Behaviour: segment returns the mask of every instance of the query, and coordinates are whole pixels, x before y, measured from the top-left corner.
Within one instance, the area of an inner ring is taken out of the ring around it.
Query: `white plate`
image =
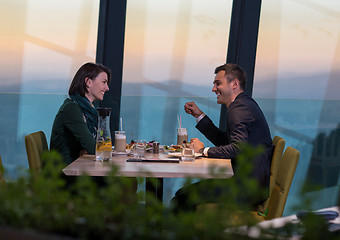
[[[168,155],[174,157],[181,157],[181,152],[169,152]],[[202,156],[202,154],[200,153],[195,153],[195,158]]]
[[[116,156],[120,155],[125,156],[123,155],[128,155],[130,153],[130,149],[127,149],[126,152],[117,152],[114,150],[112,150],[112,155],[116,155]]]
[[[153,147],[150,147],[146,148],[146,151],[152,151],[153,149]]]

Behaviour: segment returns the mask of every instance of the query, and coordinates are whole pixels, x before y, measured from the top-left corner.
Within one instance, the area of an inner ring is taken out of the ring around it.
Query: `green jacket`
[[[88,128],[83,114],[78,104],[67,98],[59,109],[54,121],[51,135],[50,146],[50,150],[56,150],[61,153],[64,159],[65,164],[69,164],[80,156],[80,151],[85,150],[90,154],[95,154],[95,145],[96,141],[94,137],[90,132]]]

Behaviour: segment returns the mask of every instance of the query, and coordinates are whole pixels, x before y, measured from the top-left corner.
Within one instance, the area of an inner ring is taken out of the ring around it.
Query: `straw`
[[[177,115],[177,117],[180,130],[181,128],[181,116]]]
[[[181,127],[181,120],[182,118],[180,114],[180,116],[180,129]]]
[[[120,118],[120,131],[123,131],[122,124],[122,118]]]

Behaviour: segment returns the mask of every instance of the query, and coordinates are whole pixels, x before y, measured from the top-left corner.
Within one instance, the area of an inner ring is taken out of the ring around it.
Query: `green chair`
[[[43,165],[41,157],[44,151],[48,151],[48,147],[47,143],[46,136],[43,131],[39,131],[26,135],[25,138],[25,143],[28,161],[31,172],[35,175],[39,173]]]
[[[274,149],[271,163],[270,172],[270,177],[269,196],[270,196],[274,187],[275,183],[275,181],[279,165],[281,161],[285,146],[285,139],[282,138],[276,135],[273,139],[273,145],[275,146]],[[264,203],[260,205],[258,209],[258,213],[265,216],[269,201],[269,197]]]
[[[271,195],[275,185],[279,167],[282,162],[282,157],[285,146],[285,139],[276,135],[273,140],[274,149],[270,169],[270,177],[269,196],[267,200],[262,204],[258,206],[257,211],[250,211],[250,217],[254,217],[255,221],[264,221],[269,211],[269,204],[271,197]],[[210,203],[208,204],[202,204],[198,207],[200,211],[218,211],[218,205],[214,203]],[[233,216],[233,220],[236,224],[243,225],[243,220],[237,215],[243,215],[248,214],[243,211],[237,211]]]
[[[299,160],[300,152],[294,148],[288,146],[285,151],[279,164],[276,176],[274,180],[274,185],[270,196],[267,201],[268,201],[267,207],[265,213],[267,213],[262,215],[257,215],[256,217],[258,221],[269,220],[275,218],[282,217],[291,184],[293,180],[296,168]]]
[[[0,155],[0,186],[4,185],[6,182],[4,176],[4,170],[1,157]]]
[[[282,138],[278,136],[274,136],[272,141],[274,146],[276,146],[279,140],[282,139]]]
[[[269,197],[264,204],[259,207],[265,211],[249,211],[237,210],[233,213],[229,213],[229,221],[231,215],[232,223],[235,226],[247,224],[247,222],[258,222],[275,218],[282,217],[291,184],[293,180],[296,168],[299,160],[300,152],[294,148],[288,146],[281,159],[279,154],[281,150],[278,149],[284,149],[285,140],[282,138],[277,141],[277,148],[274,161],[274,165],[271,166],[271,173],[272,173],[270,182],[271,190]],[[223,206],[215,203],[210,203],[206,204],[202,204],[197,207],[197,214],[198,216],[207,212],[219,211],[223,211]]]

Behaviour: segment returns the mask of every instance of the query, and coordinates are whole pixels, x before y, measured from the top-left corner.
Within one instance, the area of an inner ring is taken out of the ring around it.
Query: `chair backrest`
[[[280,136],[274,136],[272,142],[274,146],[276,146],[279,140],[282,139]]]
[[[276,137],[276,141],[273,141],[274,149],[271,163],[270,172],[270,185],[269,192],[271,195],[272,190],[274,186],[277,173],[279,166],[279,165],[281,162],[285,146],[285,139],[281,138],[281,137],[275,136],[274,138]]]
[[[269,203],[272,190],[275,184],[275,181],[279,165],[281,161],[283,153],[285,146],[285,139],[282,138],[276,135],[273,139],[273,145],[275,146],[274,149],[271,163],[270,172],[270,179],[269,194],[269,198],[262,204],[258,207],[258,211],[262,213],[264,213],[267,208]]]
[[[43,152],[48,150],[47,139],[46,141],[46,136],[43,131],[39,131],[26,135],[25,138],[25,143],[28,161],[30,170],[35,174],[39,172],[41,170],[42,166],[42,162],[41,157]]]
[[[275,184],[273,187],[270,197],[268,205],[268,213],[265,218],[267,220],[279,217],[283,217],[282,216],[288,195],[290,188],[291,184],[293,180],[296,168],[299,160],[300,152],[294,148],[288,146],[284,153],[281,161],[278,168],[277,174],[275,180]]]
[[[4,174],[4,170],[1,157],[0,155],[0,186],[5,184],[6,182],[5,181]]]

